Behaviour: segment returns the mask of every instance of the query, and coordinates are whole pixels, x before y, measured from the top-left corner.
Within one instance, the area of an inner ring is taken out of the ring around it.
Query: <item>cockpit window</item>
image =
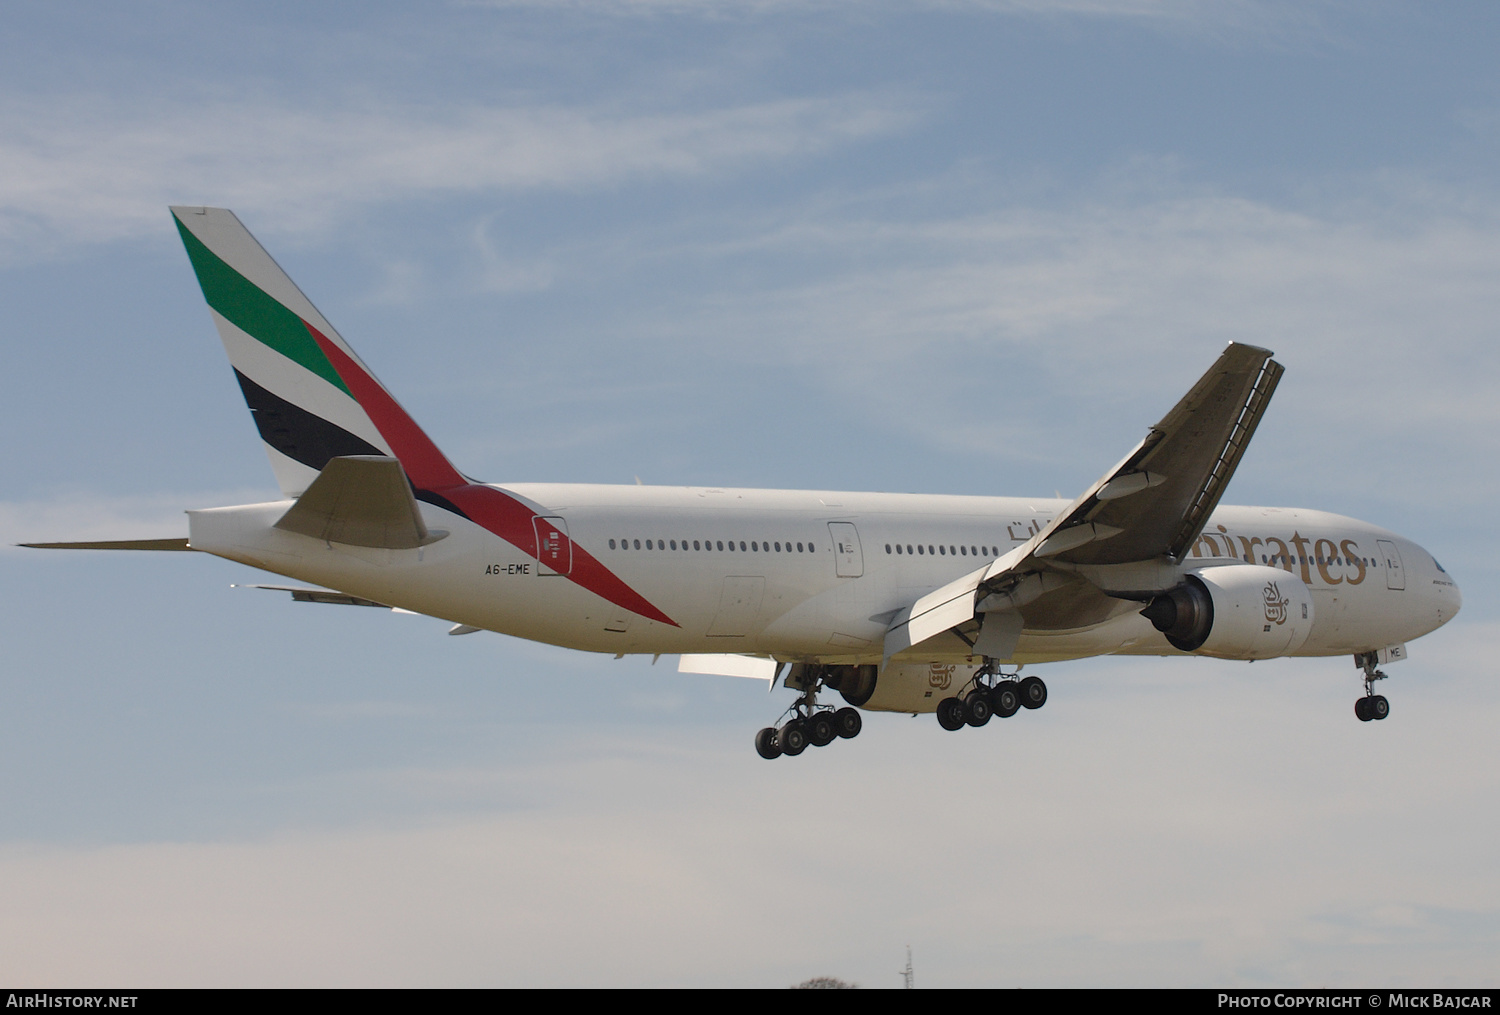
[[[1434,557],[1433,562],[1439,571],[1445,574],[1447,573],[1445,569]]]

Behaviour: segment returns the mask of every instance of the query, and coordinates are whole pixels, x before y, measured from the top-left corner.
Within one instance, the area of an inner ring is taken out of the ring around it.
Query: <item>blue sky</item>
[[[1180,2],[575,2],[567,4],[11,4],[0,46],[1,542],[185,533],[183,509],[274,497],[272,478],[165,208],[170,203],[231,206],[460,466],[480,478],[1071,495],[1099,476],[1232,340],[1273,347],[1288,371],[1227,500],[1326,508],[1388,526],[1428,546],[1464,587],[1465,612],[1391,670],[1392,719],[1373,727],[1353,720],[1356,673],[1347,661],[1099,660],[1042,667],[1053,697],[1041,713],[951,736],[927,718],[872,716],[860,740],[768,765],[749,746],[788,692],[482,635],[449,639],[435,620],[293,603],[229,585],[259,574],[211,557],[1,551],[4,655],[0,704],[0,979],[41,984],[781,985],[819,974],[893,987],[910,943],[920,986],[1493,984],[1500,920],[1497,694],[1488,655],[1497,625],[1495,322],[1500,319],[1500,14],[1487,4]]]

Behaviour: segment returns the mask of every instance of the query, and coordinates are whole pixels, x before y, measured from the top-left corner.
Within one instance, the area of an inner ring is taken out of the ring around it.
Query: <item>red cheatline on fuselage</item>
[[[431,440],[379,383],[315,327],[303,320],[306,328],[395,454],[420,497],[425,492],[452,505],[472,521],[530,555],[540,559],[533,522],[535,510],[498,489],[469,481],[451,464]],[[570,580],[609,601],[634,613],[675,627],[679,626],[581,547],[573,543]]]

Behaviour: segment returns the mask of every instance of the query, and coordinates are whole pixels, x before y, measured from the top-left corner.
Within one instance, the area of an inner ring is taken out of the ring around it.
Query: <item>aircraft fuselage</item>
[[[834,664],[880,662],[882,639],[894,614],[912,601],[1020,545],[1044,528],[1068,502],[1049,499],[675,487],[522,484],[492,488],[531,508],[537,541],[529,551],[446,509],[421,505],[428,528],[449,533],[431,545],[407,550],[346,546],[276,529],[292,501],[190,512],[193,548],[366,598],[466,625],[582,650],[613,653],[735,653]],[[1457,587],[1429,553],[1408,539],[1356,519],[1303,509],[1220,506],[1187,557],[1169,573],[1236,563],[1265,564],[1307,584],[1315,605],[1309,635],[1291,655],[1324,656],[1370,651],[1416,638],[1451,619],[1461,602]],[[1077,658],[1103,653],[1178,654],[1140,613],[1141,603],[1124,598],[1069,616],[1071,597],[1044,597],[1022,612],[1041,633],[1023,632],[1012,661],[1022,663]],[[589,587],[600,565],[640,595],[656,615],[618,605]],[[961,640],[924,645],[919,659],[964,660],[973,654]]]

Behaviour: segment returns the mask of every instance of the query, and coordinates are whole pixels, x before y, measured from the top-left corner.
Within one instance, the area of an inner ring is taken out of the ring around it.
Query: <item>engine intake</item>
[[[849,704],[858,707],[864,706],[875,692],[877,677],[877,667],[873,665],[836,665],[827,667],[823,675],[823,682],[825,686],[840,693]]]

